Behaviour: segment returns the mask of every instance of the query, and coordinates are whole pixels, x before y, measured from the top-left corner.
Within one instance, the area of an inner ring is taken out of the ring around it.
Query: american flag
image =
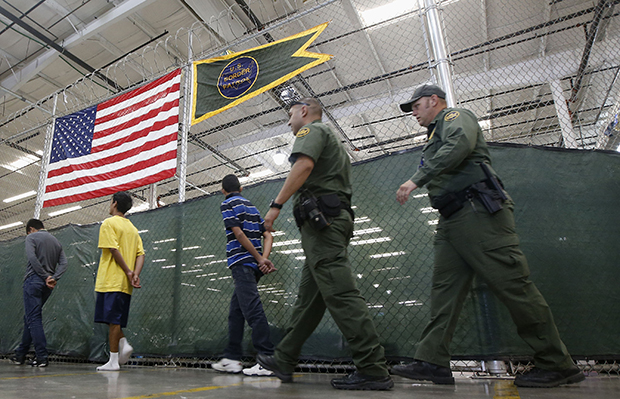
[[[176,159],[180,86],[180,68],[153,82],[84,110],[56,119],[49,166],[47,173],[43,207],[49,207],[99,197],[157,182],[173,176],[176,170]]]

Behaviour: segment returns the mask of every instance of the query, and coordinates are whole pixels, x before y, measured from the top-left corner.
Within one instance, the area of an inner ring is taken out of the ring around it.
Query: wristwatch
[[[269,206],[271,208],[282,209],[283,205],[275,202],[276,201],[272,199],[272,200]]]

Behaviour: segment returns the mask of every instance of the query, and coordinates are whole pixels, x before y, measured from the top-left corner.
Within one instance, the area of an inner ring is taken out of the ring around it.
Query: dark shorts
[[[131,295],[121,292],[96,292],[95,322],[98,323],[113,324],[120,325],[123,329],[127,325],[131,296]]]

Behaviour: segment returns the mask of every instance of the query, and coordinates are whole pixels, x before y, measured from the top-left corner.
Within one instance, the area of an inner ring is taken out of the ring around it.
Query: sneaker
[[[441,384],[454,385],[455,381],[452,375],[450,368],[437,365],[422,361],[417,361],[417,360],[409,364],[393,366],[391,370],[392,374],[416,380],[424,380],[431,381],[436,384]]]
[[[258,354],[257,357],[258,364],[264,368],[271,371],[284,383],[289,383],[293,381],[292,373],[287,373],[283,371],[277,362],[274,356],[270,355]]]
[[[257,364],[250,368],[244,368],[243,370],[243,374],[249,376],[273,376],[274,374],[273,372],[262,367],[261,365],[257,363]]]
[[[9,360],[14,364],[20,365],[24,365],[26,362],[26,357],[23,355],[19,355],[15,354],[17,355],[12,356]]]
[[[530,387],[549,388],[556,387],[563,384],[568,384],[577,383],[585,380],[585,376],[577,366],[574,366],[568,369],[560,371],[554,371],[546,370],[534,367],[529,371],[515,377],[514,384],[520,387]]]
[[[36,358],[29,364],[33,367],[47,367],[49,363],[47,359],[42,359]]]
[[[217,371],[221,372],[230,373],[236,374],[241,372],[243,368],[240,361],[223,358],[218,362],[212,364],[212,368]]]
[[[390,376],[377,377],[375,376],[368,376],[355,371],[355,372],[345,377],[341,378],[332,379],[331,384],[335,389],[352,390],[389,390],[393,388],[394,384]]]

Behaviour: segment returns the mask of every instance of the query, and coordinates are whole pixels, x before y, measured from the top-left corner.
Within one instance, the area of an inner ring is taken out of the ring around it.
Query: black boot
[[[565,384],[577,383],[585,380],[585,376],[577,366],[574,366],[568,369],[559,371],[553,371],[541,369],[535,367],[523,374],[516,376],[514,382],[515,385],[521,387],[531,387],[550,388]]]
[[[394,365],[391,370],[393,374],[416,380],[424,380],[431,381],[436,384],[445,384],[452,385],[455,383],[450,368],[437,365],[422,361],[417,361],[404,365]]]
[[[330,381],[332,386],[337,389],[350,390],[390,390],[394,385],[394,384],[390,376],[370,376],[359,373],[357,371],[345,377],[333,379]]]

